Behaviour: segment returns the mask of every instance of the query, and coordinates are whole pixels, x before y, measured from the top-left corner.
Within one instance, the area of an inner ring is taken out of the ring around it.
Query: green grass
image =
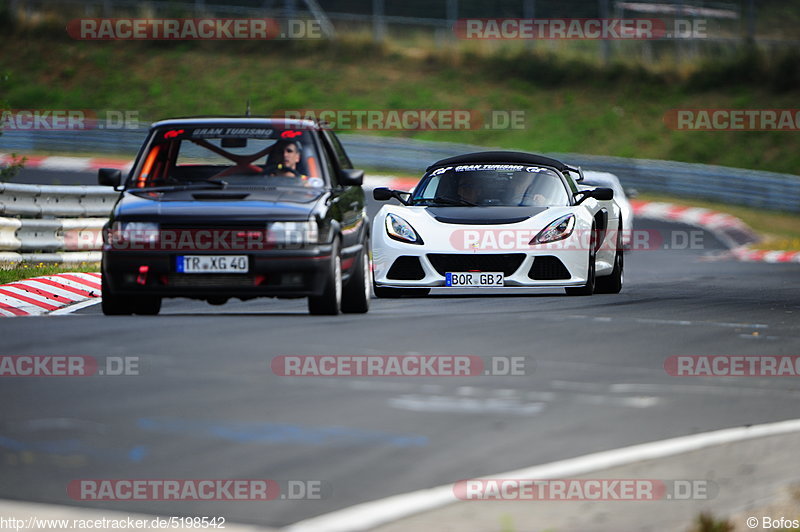
[[[242,114],[249,97],[254,114],[268,114],[281,109],[471,109],[486,115],[494,110],[516,110],[526,113],[525,129],[410,132],[406,131],[368,132],[423,139],[497,146],[539,152],[570,152],[665,159],[797,173],[800,163],[796,132],[685,132],[669,130],[662,119],[671,108],[795,108],[800,91],[794,66],[777,77],[771,74],[780,60],[763,56],[722,58],[713,65],[699,65],[693,70],[656,71],[622,63],[604,67],[547,53],[500,49],[491,53],[448,48],[441,51],[394,48],[351,39],[329,43],[303,42],[235,42],[195,43],[77,42],[43,31],[0,35],[0,97],[12,108],[135,110],[146,121],[172,116],[206,114]],[[749,65],[765,79],[791,80],[789,88],[754,82],[741,66]]]
[[[76,265],[45,264],[41,263],[36,264],[16,263],[7,265],[0,265],[0,284],[5,284],[20,280],[41,276],[52,275],[60,273],[87,272],[100,272],[99,263],[83,263]]]

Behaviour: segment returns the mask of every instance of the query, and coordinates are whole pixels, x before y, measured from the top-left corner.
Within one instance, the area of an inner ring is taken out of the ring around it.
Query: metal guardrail
[[[0,182],[0,215],[7,215],[34,218],[51,218],[60,216],[69,217],[107,217],[119,194],[111,188],[102,186],[72,186],[30,185]]]
[[[615,173],[624,185],[646,191],[707,199],[721,202],[783,211],[800,212],[800,176],[719,166],[646,159],[637,159],[579,154],[550,153],[549,155],[588,169]],[[486,147],[464,144],[422,141],[389,137],[341,134],[342,141],[356,166],[405,172],[421,176],[428,164],[442,158],[469,152],[486,150]],[[0,151],[15,151],[23,153],[50,151],[78,153],[110,154],[134,158],[146,134],[146,130],[106,130],[73,131],[5,131],[0,140]],[[114,195],[110,193],[108,201],[113,202]],[[532,145],[528,151],[537,151]],[[0,206],[0,216],[4,213]]]
[[[641,190],[678,196],[696,197],[726,203],[793,212],[800,212],[800,176],[711,165],[647,159],[638,159],[565,153],[548,153],[547,155],[590,170],[610,172],[618,176],[623,186]],[[341,135],[342,141],[355,164],[364,166],[405,171],[421,176],[428,164],[443,158],[474,151],[485,151],[486,147],[471,145],[420,141],[382,137],[370,137],[351,135]]]
[[[64,263],[95,262],[100,260],[101,230],[119,193],[107,187],[95,186],[55,186],[0,183],[0,229],[0,262],[37,262]]]
[[[636,159],[565,153],[546,154],[588,169],[616,174],[624,186],[655,192],[679,196],[690,196],[722,202],[783,211],[800,212],[800,176],[719,166],[647,159]],[[443,158],[468,152],[487,150],[485,146],[347,134],[341,134],[340,138],[356,166],[406,172],[421,176],[428,164]],[[23,153],[42,151],[106,153],[134,158],[146,134],[146,130],[105,130],[77,131],[5,131],[0,139],[0,151],[17,151]],[[84,197],[75,207],[74,200],[49,199],[40,195],[33,208],[64,201],[78,209],[95,200]],[[98,216],[107,203],[109,208],[116,195],[110,192],[89,216]],[[0,199],[0,215],[4,214],[3,205],[8,203]]]

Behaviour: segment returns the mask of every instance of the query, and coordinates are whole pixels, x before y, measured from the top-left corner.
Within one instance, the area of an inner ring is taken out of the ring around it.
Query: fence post
[[[296,7],[295,0],[284,0],[284,16],[287,20],[290,19],[294,19],[296,16]]]
[[[454,29],[458,18],[458,11],[459,9],[458,0],[447,0],[446,7],[446,17],[449,28],[449,31],[447,39],[452,40],[456,38]]]
[[[373,40],[378,43],[383,42],[386,30],[384,15],[384,0],[373,0],[372,4],[373,10]]]
[[[611,56],[611,44],[607,36],[601,36],[601,55],[603,63],[606,65],[610,62]],[[599,4],[599,10],[600,18],[605,19],[610,18],[609,0],[598,0]]]
[[[755,0],[748,0],[747,21],[747,39],[751,44],[755,42],[756,26],[756,9]]]
[[[536,0],[523,0],[523,19],[535,19],[536,4]],[[535,43],[535,39],[527,39],[526,47],[533,50]]]

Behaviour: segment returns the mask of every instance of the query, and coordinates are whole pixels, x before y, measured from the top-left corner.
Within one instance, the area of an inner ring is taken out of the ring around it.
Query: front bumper
[[[433,249],[427,246],[419,246],[400,243],[390,239],[381,239],[379,235],[373,249],[374,281],[376,286],[389,287],[445,287],[445,272],[478,271],[502,271],[504,275],[504,287],[569,287],[585,285],[588,271],[588,252],[584,250],[566,250],[555,252],[548,248],[514,251],[472,252],[458,251],[451,248]]]
[[[165,297],[212,298],[296,297],[318,296],[322,294],[331,268],[332,244],[290,250],[266,250],[222,253],[212,252],[177,252],[114,250],[103,250],[102,271],[108,289],[116,295],[149,295]],[[216,274],[180,273],[176,271],[176,256],[181,255],[227,255],[248,255],[249,269],[248,273],[234,273]]]

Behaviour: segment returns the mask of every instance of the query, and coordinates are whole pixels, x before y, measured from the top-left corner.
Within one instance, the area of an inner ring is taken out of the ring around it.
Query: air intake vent
[[[528,275],[530,279],[539,280],[565,280],[571,278],[569,272],[562,262],[557,257],[551,256],[537,256],[534,260],[533,264]]]
[[[386,278],[397,280],[419,280],[424,278],[425,274],[418,257],[410,256],[401,256],[396,259],[389,271]]]
[[[448,272],[482,271],[487,272],[503,272],[505,276],[512,275],[520,266],[527,255],[519,253],[520,254],[428,254],[427,256],[433,266],[441,276]]]

